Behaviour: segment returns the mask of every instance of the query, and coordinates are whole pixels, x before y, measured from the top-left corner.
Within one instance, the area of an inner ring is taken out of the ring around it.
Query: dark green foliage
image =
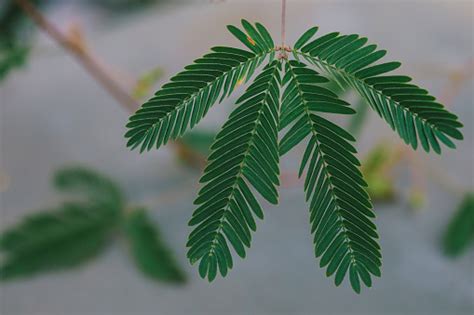
[[[216,133],[212,131],[204,131],[194,130],[185,134],[180,140],[185,146],[190,148],[194,151],[199,153],[207,157],[210,153],[210,148],[216,136]]]
[[[171,139],[175,139],[183,135],[186,130],[195,126],[207,113],[210,107],[217,101],[221,101],[231,93],[238,84],[249,79],[257,68],[274,49],[273,44],[262,41],[254,46],[247,41],[248,46],[255,47],[252,52],[240,49],[220,46],[212,48],[210,53],[197,60],[175,76],[167,83],[131,117],[127,126],[129,130],[125,136],[129,139],[127,145],[132,148],[140,147],[140,151],[149,150],[154,147],[159,148],[162,144],[166,144]]]
[[[347,128],[347,131],[353,135],[354,136],[358,136],[361,132],[368,115],[369,111],[368,107],[363,99],[359,99],[354,107],[355,107],[356,113],[357,114],[353,115],[351,119]]]
[[[0,268],[0,278],[4,280],[21,276],[27,276],[42,271],[55,270],[75,266],[91,258],[103,248],[118,216],[116,210],[103,206],[74,203],[64,205],[53,211],[44,212],[26,217],[20,224],[2,233],[0,240],[0,249],[8,255]]]
[[[457,209],[456,212],[452,218],[443,237],[443,249],[446,255],[454,257],[460,256],[462,254],[467,250],[469,246],[473,244],[474,240],[474,193],[471,192],[466,194]]]
[[[247,181],[268,201],[276,205],[278,196],[276,187],[279,183],[278,176],[278,134],[277,125],[280,76],[280,64],[275,60],[260,74],[246,92],[236,103],[240,106],[232,112],[228,120],[216,137],[211,154],[208,158],[208,164],[200,181],[205,184],[194,203],[199,206],[195,211],[189,225],[196,226],[187,243],[189,248],[188,257],[192,263],[200,261],[199,269],[201,276],[208,276],[210,281],[214,280],[218,268],[223,277],[232,266],[229,242],[240,257],[245,257],[245,247],[250,247],[251,232],[256,230],[254,215],[263,219],[263,212],[251,193]]]
[[[55,174],[54,179],[54,185],[59,191],[82,195],[90,202],[107,205],[118,210],[120,210],[123,206],[124,202],[122,193],[117,185],[110,179],[96,172],[86,168],[80,167],[71,167],[58,170]]]
[[[0,4],[0,81],[5,78],[12,70],[21,66],[26,62],[30,50],[31,32],[29,26],[28,19],[17,4],[15,4],[13,0],[3,0]],[[48,1],[32,0],[30,1],[36,5],[40,4],[42,5]]]
[[[314,27],[300,36],[291,52],[296,60],[288,60],[285,48],[276,48],[271,37],[261,23],[253,25],[243,19],[243,30],[233,26],[228,27],[229,31],[249,49],[218,47],[174,77],[131,117],[126,135],[132,148],[140,146],[142,151],[165,143],[180,136],[199,121],[216,101],[230,94],[238,83],[248,79],[269,54],[269,62],[238,101],[237,106],[215,139],[201,183],[205,183],[194,202],[198,206],[188,224],[195,227],[188,239],[188,257],[193,264],[199,261],[199,274],[212,281],[219,271],[223,277],[233,265],[232,248],[241,258],[246,256],[246,247],[250,247],[252,232],[256,230],[255,216],[263,219],[262,207],[254,196],[254,190],[271,203],[276,204],[278,200],[279,155],[285,154],[304,141],[306,145],[299,172],[300,176],[306,171],[304,187],[310,210],[311,231],[314,236],[315,251],[322,267],[326,267],[328,276],[335,275],[336,286],[347,276],[353,289],[360,293],[361,284],[371,287],[373,276],[380,276],[381,254],[371,203],[353,144],[355,140],[351,134],[322,116],[328,114],[352,115],[356,112],[329,87],[339,85],[338,92],[353,88],[408,143],[417,149],[419,142],[426,151],[440,152],[440,142],[454,149],[452,139],[463,139],[458,129],[462,126],[455,115],[448,112],[427,91],[409,83],[411,79],[405,76],[386,74],[400,66],[398,62],[374,64],[385,55],[385,51],[376,51],[376,45],[366,45],[368,39],[353,35],[344,36],[334,32],[313,40],[318,28]],[[326,74],[327,78],[304,64],[303,59]],[[278,141],[278,132],[285,134]],[[277,51],[278,61],[272,57]]]
[[[280,143],[280,153],[284,154],[304,139],[310,138],[300,168],[300,177],[305,167],[307,171],[305,182],[306,199],[310,201],[310,214],[311,230],[314,235],[314,240],[316,257],[321,257],[320,266],[327,267],[327,276],[334,274],[336,285],[340,284],[345,275],[349,270],[351,283],[356,293],[360,291],[359,278],[369,287],[372,283],[370,274],[380,276],[381,257],[380,248],[376,240],[378,236],[371,218],[375,217],[370,199],[364,188],[366,184],[358,168],[360,164],[354,155],[356,151],[350,142],[356,141],[349,133],[319,115],[324,112],[329,113],[350,114],[354,112],[345,102],[338,99],[334,93],[317,85],[322,82],[326,82],[326,79],[299,62],[291,61],[286,64],[286,74],[282,83],[287,84],[282,98],[281,123],[280,127],[284,128],[289,124],[293,124]]]
[[[131,213],[127,214],[124,223],[126,232],[131,248],[132,253],[139,269],[148,276],[157,280],[175,283],[183,283],[187,280],[184,272],[180,269],[171,252],[163,241],[157,226],[152,223],[145,210],[141,209],[134,209]]]
[[[158,0],[86,0],[93,5],[99,6],[109,10],[115,13],[129,13],[135,10],[148,8],[151,5],[161,1]]]
[[[15,46],[11,46],[0,43],[0,81],[6,77],[9,73],[9,72],[15,68],[22,66],[26,61],[29,51],[28,47]]]
[[[182,282],[184,278],[184,273],[180,271],[160,237],[158,233],[147,219],[144,210],[134,211],[131,215],[124,216],[125,201],[122,193],[116,184],[108,178],[92,170],[80,167],[73,167],[60,169],[54,176],[55,186],[61,191],[75,194],[80,200],[69,201],[54,209],[27,216],[23,221],[0,234],[0,250],[2,254],[2,263],[0,267],[0,280],[6,280],[33,275],[40,272],[58,270],[78,266],[98,254],[109,242],[115,238],[120,227],[125,227],[125,234],[129,237],[140,268],[146,275],[164,281]]]
[[[350,35],[341,35],[337,33],[330,33],[315,39],[308,43],[300,49],[295,49],[293,53],[321,69],[342,86],[349,86],[355,89],[377,113],[387,121],[393,130],[397,131],[401,138],[415,149],[421,144],[424,150],[429,152],[430,148],[437,153],[441,152],[439,141],[451,148],[456,148],[450,137],[462,141],[463,137],[458,129],[463,125],[458,121],[457,116],[447,111],[442,104],[436,102],[435,97],[429,95],[427,91],[415,85],[409,83],[411,78],[399,75],[386,75],[400,66],[400,62],[391,62],[375,64],[386,54],[386,50],[376,50],[376,45],[367,45],[367,39],[354,34]]]

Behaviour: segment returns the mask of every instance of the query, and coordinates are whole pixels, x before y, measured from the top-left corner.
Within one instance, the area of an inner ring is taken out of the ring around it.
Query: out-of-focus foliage
[[[4,79],[9,73],[9,72],[15,68],[21,67],[26,61],[29,52],[29,48],[25,47],[18,47],[14,46],[4,45],[4,43],[0,42],[0,81]]]
[[[99,176],[96,172],[86,168],[80,167],[70,167],[58,170],[55,174],[54,179],[54,185],[58,190],[63,192],[82,195],[84,197],[90,202],[107,205],[120,210],[123,206],[124,200],[122,193],[117,185],[113,181],[108,178],[103,176]]]
[[[0,83],[13,70],[21,67],[27,62],[31,49],[34,30],[33,23],[16,3],[14,0],[0,0]],[[129,13],[160,1],[158,0],[87,0],[82,3],[101,7],[113,13],[123,12],[124,13]],[[65,3],[61,0],[29,0],[29,2],[37,8],[42,9],[48,6],[58,6]],[[137,95],[142,95],[147,87],[145,81],[143,86],[137,90]],[[155,71],[154,76],[158,75]]]
[[[359,98],[355,106],[356,114],[352,115],[349,121],[349,124],[347,129],[349,133],[350,133],[354,136],[358,136],[360,134],[366,120],[369,110],[368,112],[369,107],[362,98]]]
[[[31,32],[29,20],[26,17],[20,8],[15,4],[13,0],[3,0],[0,4],[0,81],[4,79],[10,72],[10,71],[23,65],[26,61],[30,50]],[[43,4],[48,1],[34,0],[30,2],[36,5]]]
[[[458,207],[447,228],[443,237],[443,249],[446,255],[453,257],[459,256],[465,252],[468,248],[468,247],[474,243],[474,192],[469,192],[464,196],[462,201]]]
[[[153,224],[144,209],[135,209],[126,215],[125,223],[125,230],[127,234],[133,256],[137,265],[143,273],[152,278],[163,281],[177,283],[184,283],[186,279],[184,272],[178,266],[171,252],[163,241],[157,226]]]
[[[118,186],[110,179],[94,171],[81,167],[74,167],[60,169],[54,176],[54,183],[58,190],[72,194],[79,200],[69,201],[54,209],[27,216],[18,224],[4,231],[0,236],[0,250],[2,254],[2,262],[0,268],[0,280],[8,280],[16,278],[29,276],[44,271],[53,271],[78,266],[102,251],[109,241],[120,235],[116,232],[121,228],[126,228],[123,234],[129,236],[141,271],[146,275],[159,280],[181,283],[184,279],[184,274],[174,260],[152,225],[147,219],[144,210],[137,211],[128,216],[124,215],[125,202],[124,197]]]
[[[85,195],[80,201],[68,202],[51,211],[40,212],[26,217],[22,222],[6,231],[0,236],[0,248],[7,256],[0,270],[0,276],[3,280],[21,276],[27,276],[42,271],[52,270],[75,266],[92,257],[101,250],[106,243],[106,239],[117,224],[121,210],[120,206],[122,198],[121,192],[111,180],[93,171],[83,168],[75,167],[61,169],[54,175],[54,183],[59,190],[71,193]]]
[[[206,163],[207,157],[210,153],[210,149],[211,145],[215,138],[217,132],[201,130],[193,130],[188,132],[180,139],[176,140],[175,145],[176,154],[180,160],[187,165],[199,169],[203,169]]]
[[[163,71],[161,67],[157,67],[147,72],[138,78],[137,82],[132,91],[132,96],[136,99],[140,100],[149,95],[154,85],[163,75]]]
[[[362,163],[361,170],[368,184],[367,190],[373,201],[388,201],[393,199],[395,195],[395,191],[393,179],[388,173],[388,170],[394,155],[393,148],[389,145],[382,143],[370,150],[368,154]]]
[[[26,217],[20,224],[4,232],[0,240],[0,249],[8,255],[0,269],[0,278],[5,280],[21,276],[27,276],[42,271],[53,270],[76,266],[94,256],[103,249],[117,219],[118,213],[115,209],[102,205],[93,205],[81,203],[67,203],[52,211],[44,212]]]
[[[413,187],[410,192],[408,202],[410,206],[413,210],[417,210],[423,208],[423,207],[426,203],[426,194],[423,190],[418,188],[419,187]]]
[[[130,12],[130,10],[139,9],[143,8],[150,5],[160,2],[160,0],[85,0],[94,5],[102,7],[108,10],[112,10],[116,12]]]
[[[217,134],[217,132],[202,130],[194,130],[187,133],[180,140],[184,144],[193,150],[198,152],[206,157],[210,152],[210,148]]]

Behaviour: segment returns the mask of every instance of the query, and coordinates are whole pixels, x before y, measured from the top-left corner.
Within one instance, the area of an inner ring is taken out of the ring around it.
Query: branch
[[[128,111],[133,112],[137,109],[138,104],[131,96],[128,92],[124,91],[117,82],[107,74],[107,73],[81,45],[73,41],[63,34],[38,11],[36,7],[28,0],[15,0],[15,3],[45,32],[55,41],[67,51],[69,51],[76,59],[97,82],[119,103]]]

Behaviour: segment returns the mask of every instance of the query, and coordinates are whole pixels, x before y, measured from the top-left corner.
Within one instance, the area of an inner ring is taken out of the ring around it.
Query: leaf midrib
[[[332,197],[335,201],[338,208],[337,214],[338,220],[342,226],[345,242],[349,249],[351,257],[351,262],[356,264],[357,262],[354,256],[354,250],[351,245],[351,239],[347,233],[347,229],[344,223],[345,219],[339,213],[340,209],[342,209],[338,202],[339,198],[334,193],[335,188],[333,184],[331,179],[332,175],[327,171],[327,164],[324,158],[325,154],[321,150],[319,146],[318,133],[314,130],[313,125],[311,118],[311,113],[307,105],[307,102],[303,96],[303,92],[300,87],[300,84],[296,78],[295,74],[291,65],[289,65],[291,74],[294,81],[297,87],[300,97],[304,104],[304,110],[307,117],[311,132],[316,139],[315,146],[322,158],[322,162],[324,165],[324,170],[325,176],[329,182]]]
[[[415,116],[416,119],[420,119],[423,123],[429,125],[431,129],[436,129],[436,131],[444,133],[438,129],[438,127],[434,125],[426,119],[422,117],[420,117],[418,113],[412,111],[408,108],[402,105],[391,97],[376,89],[371,85],[367,83],[363,80],[358,78],[354,75],[325,61],[316,56],[311,55],[297,50],[293,50],[294,53],[299,54],[306,58],[312,59],[314,61],[322,64],[327,67],[329,67],[339,72],[355,81],[359,82],[378,95],[388,99],[390,102],[395,104],[403,110],[411,115]]]
[[[268,86],[265,92],[265,96],[261,101],[261,107],[258,111],[258,115],[255,121],[255,126],[251,133],[251,137],[246,150],[244,154],[241,162],[239,166],[239,172],[235,176],[235,181],[232,187],[232,190],[229,196],[229,200],[226,205],[221,219],[218,227],[215,233],[208,256],[213,255],[216,244],[218,241],[218,235],[221,233],[226,215],[229,210],[230,201],[233,200],[235,191],[238,185],[238,182],[241,178],[243,174],[243,170],[245,166],[246,160],[250,150],[254,144],[256,129],[259,126],[260,118],[266,103],[267,103],[267,99],[270,94],[270,87],[273,83],[275,71],[278,71],[278,67],[275,64],[274,71],[268,83]]]
[[[216,79],[209,82],[203,87],[190,95],[176,106],[173,110],[169,111],[156,122],[152,124],[148,127],[146,132],[143,136],[144,139],[149,132],[155,128],[159,124],[170,116],[175,112],[180,110],[187,105],[199,95],[209,88],[210,86],[214,84],[221,79],[226,76],[247,64],[252,62],[260,58],[265,57],[273,51],[273,49],[257,54],[255,56],[250,58],[246,61],[240,62],[240,64],[233,67],[228,72],[223,72],[221,76],[216,77]]]

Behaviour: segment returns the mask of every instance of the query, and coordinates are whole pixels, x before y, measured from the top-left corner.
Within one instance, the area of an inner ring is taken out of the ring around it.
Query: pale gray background
[[[99,169],[118,179],[132,201],[149,207],[190,278],[189,284],[183,287],[166,286],[146,280],[134,269],[132,261],[123,252],[123,244],[115,244],[97,259],[76,270],[51,274],[0,286],[0,314],[5,315],[220,314],[472,314],[474,309],[473,251],[455,261],[445,258],[439,251],[439,237],[460,198],[438,184],[428,181],[428,204],[416,214],[409,210],[403,197],[397,204],[376,206],[384,258],[383,277],[375,281],[374,287],[357,296],[346,286],[335,288],[332,279],[327,279],[315,261],[308,226],[308,217],[301,186],[281,189],[281,204],[276,207],[265,206],[266,216],[254,237],[252,247],[244,261],[236,259],[235,266],[226,279],[219,279],[211,284],[201,280],[185,258],[185,243],[188,232],[187,221],[191,214],[199,173],[180,167],[170,149],[139,155],[126,149],[123,136],[128,115],[105,93],[74,60],[44,36],[40,36],[31,60],[25,69],[14,74],[0,86],[0,171],[8,183],[1,195],[1,228],[17,222],[23,215],[56,203],[57,197],[50,187],[50,174],[58,167],[75,162]],[[461,68],[473,58],[473,1],[288,1],[288,38],[291,43],[306,29],[316,24],[325,32],[336,30],[363,34],[389,51],[388,58],[404,61],[402,71],[412,76],[436,96],[441,96],[448,80],[446,71]],[[279,3],[275,1],[230,1],[214,4],[205,1],[170,3],[152,8],[141,14],[116,20],[85,9],[72,2],[49,14],[60,25],[73,18],[81,22],[93,49],[107,64],[135,76],[158,65],[163,66],[168,77],[216,44],[239,44],[226,32],[225,25],[238,23],[242,17],[263,22],[279,41]],[[442,157],[416,152],[418,157],[433,168],[441,168],[468,189],[473,187],[473,85],[471,80],[458,94],[451,108],[463,120],[466,139],[456,151],[445,150]],[[363,152],[382,139],[398,140],[378,117],[372,117],[357,146]],[[207,127],[220,125],[230,108],[232,99],[216,107],[203,123]],[[397,180],[401,194],[406,193],[408,180],[407,170],[401,166]],[[298,162],[296,155],[283,159],[284,172],[294,171]]]

